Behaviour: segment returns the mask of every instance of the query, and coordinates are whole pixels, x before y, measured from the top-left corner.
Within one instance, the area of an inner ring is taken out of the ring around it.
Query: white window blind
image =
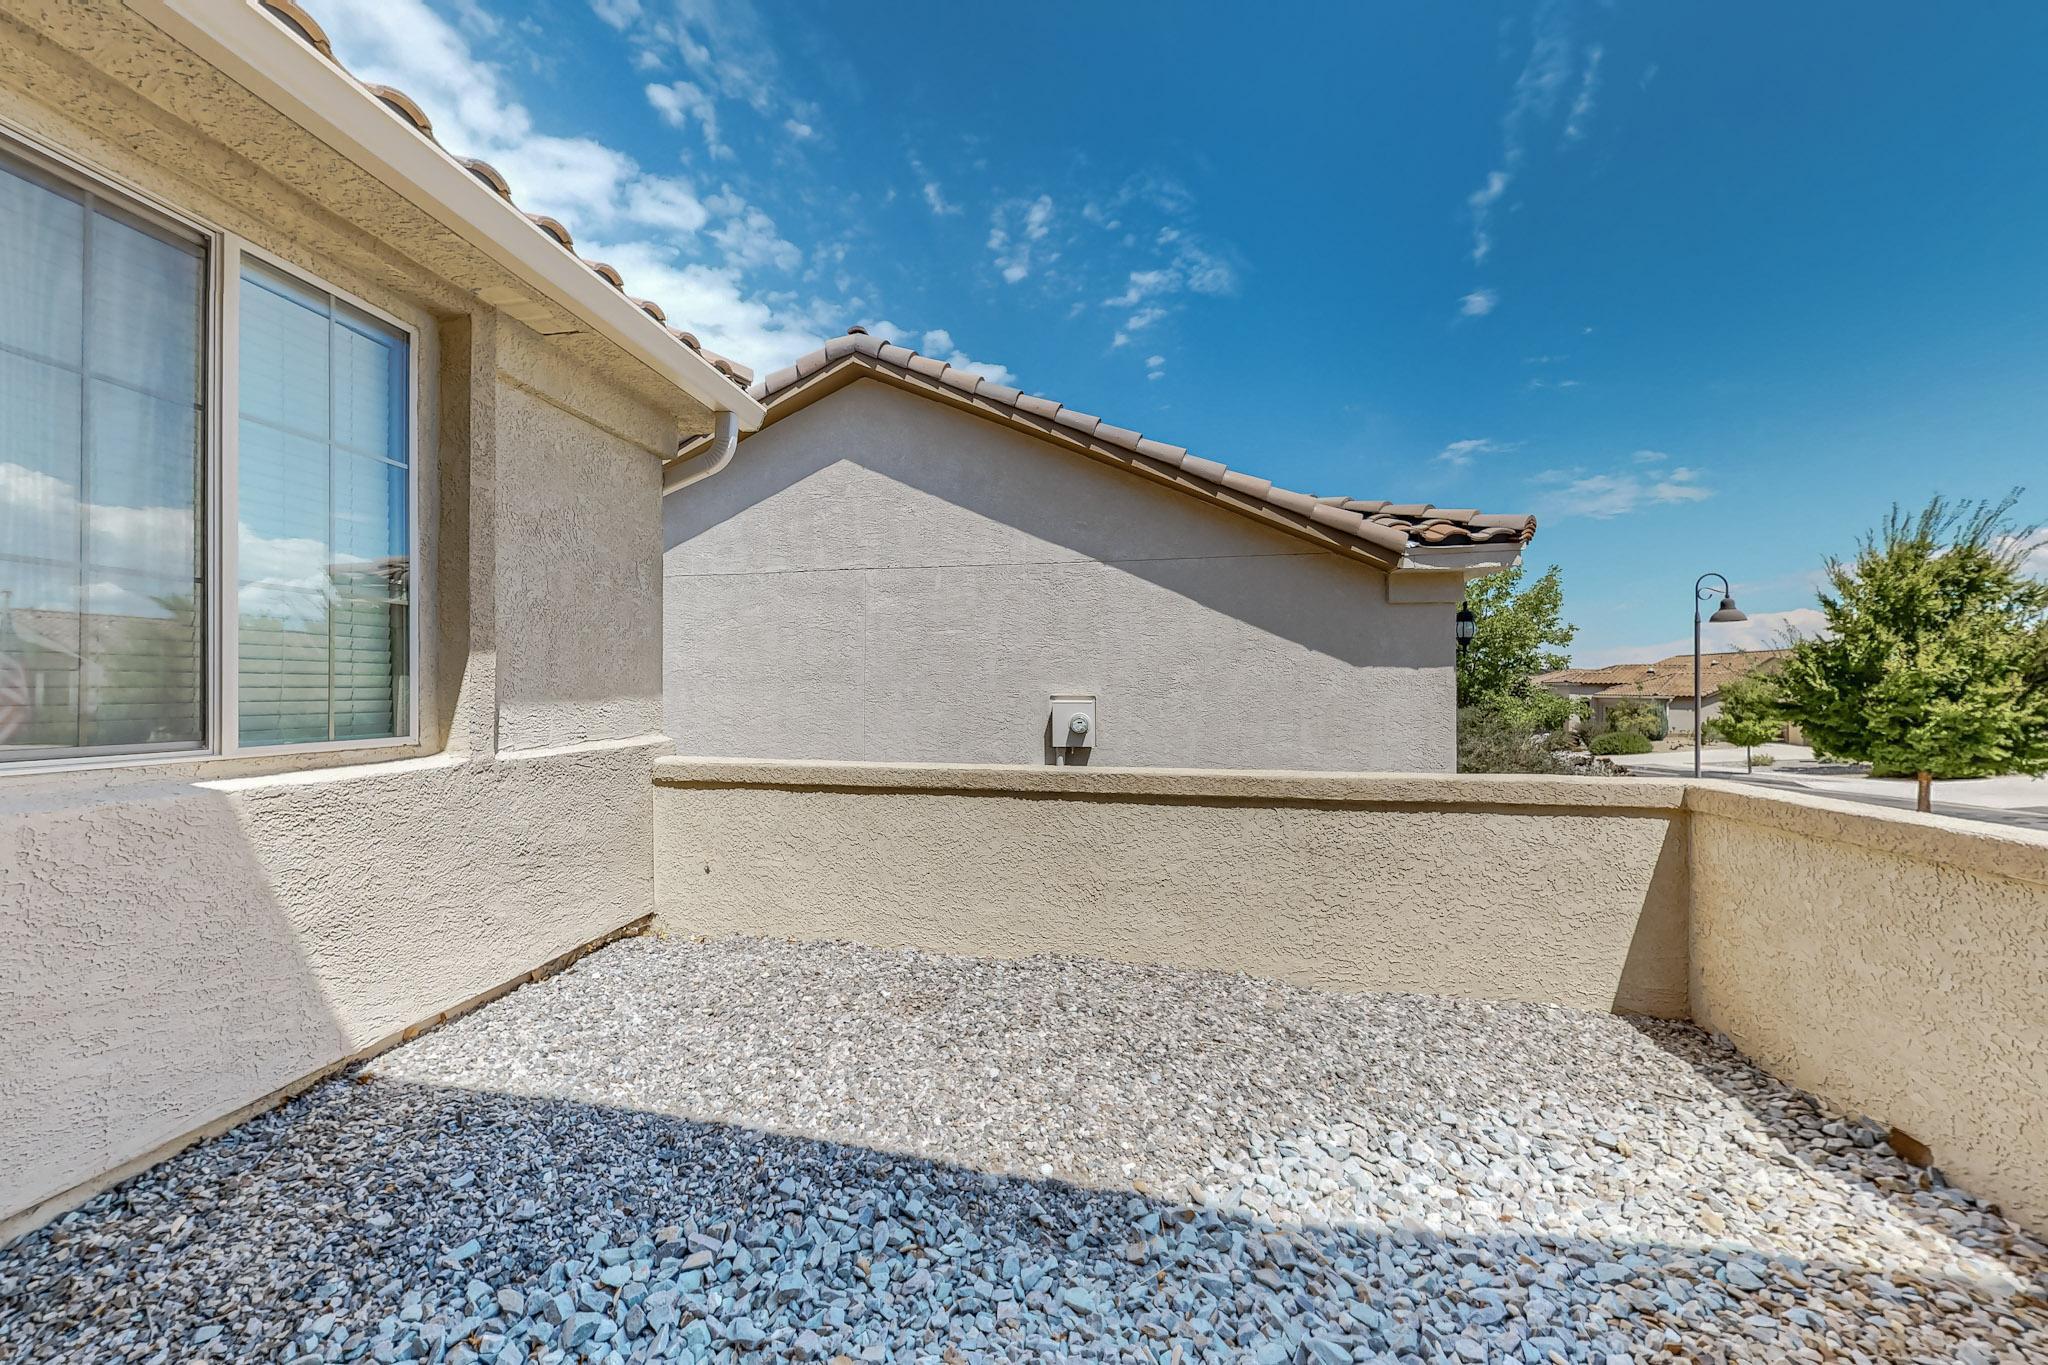
[[[404,334],[312,286],[246,259],[241,273],[237,495],[237,725],[243,747],[399,736],[410,731],[410,589],[408,340]]]
[[[189,748],[204,745],[205,673],[201,622],[206,592],[202,539],[206,250],[203,240],[135,213],[39,168],[0,153],[0,761],[132,750]]]

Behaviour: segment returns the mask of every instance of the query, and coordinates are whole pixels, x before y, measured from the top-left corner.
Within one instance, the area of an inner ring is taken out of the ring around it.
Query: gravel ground
[[[1828,1115],[1693,1028],[1544,1007],[1391,995],[1339,997],[1238,977],[1047,958],[1015,962],[753,941],[692,944],[644,939],[619,943],[139,1176],[0,1253],[0,1360],[722,1360],[1565,1361],[1722,1360],[2038,1362],[2048,1358],[2048,1250],[1971,1198],[1895,1157],[1876,1131]]]

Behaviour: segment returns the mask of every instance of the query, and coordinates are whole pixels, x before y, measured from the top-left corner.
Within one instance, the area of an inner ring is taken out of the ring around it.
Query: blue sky
[[[2048,96],[2040,83],[2048,7],[2034,4],[1538,4],[875,6],[738,0],[320,0],[314,7],[350,68],[418,98],[450,149],[498,163],[523,206],[549,212],[716,350],[770,369],[856,322],[1296,489],[1538,513],[1533,565],[1561,564],[1582,664],[1689,648],[1689,586],[1703,570],[1726,572],[1755,621],[1719,631],[1719,645],[1770,644],[1785,625],[1812,626],[1812,581],[1824,553],[1845,552],[1890,503],[2037,485],[2025,511],[2048,516]]]

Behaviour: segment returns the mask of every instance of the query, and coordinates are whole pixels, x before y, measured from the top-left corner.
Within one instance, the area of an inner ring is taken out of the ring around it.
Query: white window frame
[[[0,118],[0,149],[148,217],[159,218],[204,240],[207,256],[205,421],[203,425],[201,532],[207,581],[202,647],[205,740],[199,746],[0,762],[0,777],[88,769],[206,763],[235,759],[415,748],[420,744],[422,582],[420,492],[420,330],[408,322],[231,231],[177,207],[115,175],[86,164],[9,121]],[[252,746],[240,744],[238,705],[239,612],[238,608],[239,336],[241,272],[246,257],[367,314],[404,335],[407,347],[405,428],[407,447],[408,597],[407,722],[404,733],[390,737]]]

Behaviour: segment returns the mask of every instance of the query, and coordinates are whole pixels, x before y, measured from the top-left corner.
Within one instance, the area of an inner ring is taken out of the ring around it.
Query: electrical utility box
[[[1050,743],[1055,749],[1088,750],[1094,747],[1096,739],[1096,699],[1093,695],[1057,694],[1050,698]]]

